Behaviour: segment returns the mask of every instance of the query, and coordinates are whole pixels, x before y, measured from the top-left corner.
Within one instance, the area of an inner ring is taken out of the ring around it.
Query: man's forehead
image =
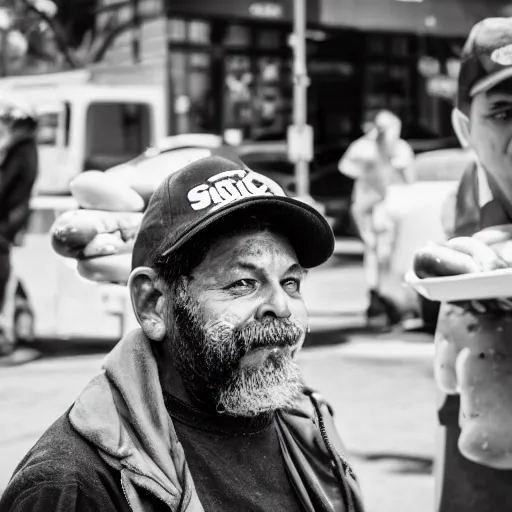
[[[222,238],[212,249],[212,256],[225,258],[226,263],[235,264],[242,262],[246,263],[251,262],[256,263],[266,256],[279,256],[293,263],[297,263],[297,257],[290,243],[286,237],[273,231],[265,229],[263,230],[243,232]]]

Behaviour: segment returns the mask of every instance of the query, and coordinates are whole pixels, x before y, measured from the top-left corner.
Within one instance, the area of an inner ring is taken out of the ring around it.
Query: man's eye
[[[512,109],[510,110],[506,110],[498,112],[495,113],[491,115],[492,118],[498,121],[508,121],[512,119]]]
[[[288,293],[296,293],[301,290],[300,289],[300,281],[297,279],[289,279],[285,281],[284,280],[283,286]]]
[[[228,287],[229,289],[242,290],[249,290],[255,287],[256,281],[252,279],[242,279],[233,283]]]

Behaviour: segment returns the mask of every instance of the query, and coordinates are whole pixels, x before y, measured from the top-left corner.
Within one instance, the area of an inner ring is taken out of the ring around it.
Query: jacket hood
[[[108,464],[121,471],[121,480],[128,502],[134,511],[143,511],[144,507],[137,491],[137,487],[145,488],[163,501],[173,510],[178,510],[181,503],[186,511],[203,512],[197,497],[191,475],[186,465],[184,451],[178,440],[170,417],[165,407],[156,363],[149,341],[140,328],[124,337],[107,357],[102,366],[103,371],[92,380],[76,401],[70,413],[70,420],[74,428],[86,439],[97,447],[101,455]]]

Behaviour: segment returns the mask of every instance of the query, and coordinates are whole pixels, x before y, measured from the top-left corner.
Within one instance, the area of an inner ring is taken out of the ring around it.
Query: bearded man
[[[307,269],[322,264],[331,256],[334,244],[333,233],[324,218],[314,208],[285,196],[278,184],[225,158],[211,157],[197,161],[165,179],[151,197],[134,244],[129,285],[133,306],[140,328],[123,338],[106,359],[102,373],[92,380],[69,410],[51,426],[20,463],[0,503],[1,511],[242,511],[363,511],[355,478],[344,457],[328,406],[306,388],[295,359],[307,333],[308,319],[300,288]]]

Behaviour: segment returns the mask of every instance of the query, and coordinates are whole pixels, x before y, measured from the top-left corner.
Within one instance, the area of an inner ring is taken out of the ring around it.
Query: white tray
[[[405,277],[405,282],[414,289],[422,296],[430,300],[444,302],[448,302],[472,300],[481,300],[499,298],[508,298],[512,297],[512,268],[478,273],[465,274],[461,275],[444,277],[437,277],[420,279],[413,271],[409,271]]]

